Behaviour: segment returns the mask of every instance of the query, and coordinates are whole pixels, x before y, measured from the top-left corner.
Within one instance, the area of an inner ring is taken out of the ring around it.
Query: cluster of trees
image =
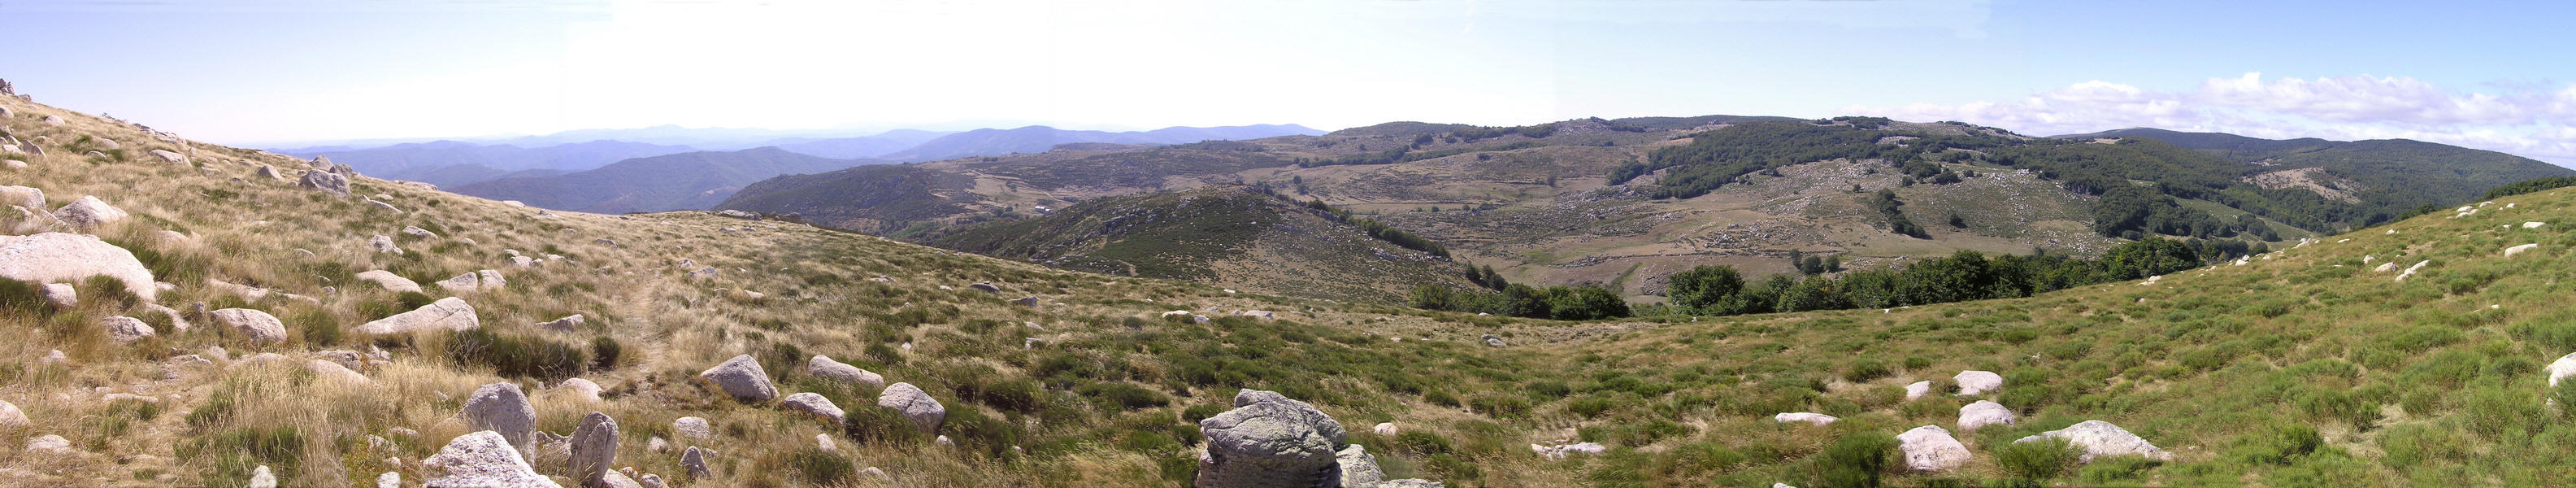
[[[1424,252],[1443,259],[1451,258],[1451,253],[1443,246],[1420,236],[1372,219],[1361,217],[1353,217],[1349,210],[1332,207],[1319,200],[1312,200],[1305,203],[1308,208],[1324,212],[1336,221],[1350,224],[1359,228],[1369,236],[1408,249]]]
[[[1739,125],[1694,135],[1690,144],[1660,149],[1650,154],[1648,161],[1629,163],[1613,170],[1609,184],[1623,184],[1636,177],[1667,168],[1676,168],[1665,176],[1653,194],[1654,198],[1690,198],[1700,196],[1750,173],[1792,164],[1838,158],[1874,158],[1881,149],[1876,141],[1880,134],[1851,126],[1822,126],[1800,122],[1759,122]]]
[[[1631,308],[1616,292],[1596,285],[1536,287],[1520,284],[1510,284],[1497,291],[1458,290],[1432,285],[1418,286],[1411,295],[1411,305],[1418,309],[1487,313],[1517,317],[1565,320],[1593,320],[1631,316]]]
[[[2202,265],[2201,252],[2181,240],[2149,239],[2121,245],[2099,259],[2085,260],[2039,254],[2030,256],[1988,255],[1964,249],[1948,257],[1925,260],[1900,269],[1857,270],[1837,276],[1811,276],[1801,279],[1779,274],[1759,282],[1749,281],[1729,266],[1701,266],[1668,276],[1667,294],[1678,311],[1691,314],[1726,315],[1862,308],[1883,308],[1984,299],[2020,297],[2082,285],[2139,278],[2190,269]]]
[[[1476,265],[1470,265],[1466,267],[1465,276],[1468,281],[1486,289],[1500,291],[1510,286],[1510,282],[1498,273],[1489,265],[1480,266]]]
[[[1868,205],[1881,214],[1889,223],[1892,232],[1921,239],[1930,239],[1928,232],[1905,216],[1899,209],[1904,204],[1899,201],[1892,190],[1883,189],[1869,197]]]
[[[1472,127],[1455,130],[1449,133],[1454,142],[1464,141],[1469,142],[1512,135],[1520,135],[1534,139],[1545,138],[1557,131],[1558,123],[1547,123],[1526,126],[1512,127]]]
[[[1297,159],[1291,160],[1301,168],[1341,165],[1375,165],[1392,164],[1440,158],[1473,152],[1490,151],[1508,151],[1542,146],[1537,141],[1519,141],[1494,147],[1462,148],[1454,148],[1431,151],[1416,151],[1414,146],[1407,146],[1387,151],[1333,159]]]
[[[2576,177],[2545,177],[2518,182],[2498,187],[2490,190],[2484,195],[2483,199],[2493,199],[2576,185]]]
[[[1820,256],[1816,255],[1808,255],[1796,250],[1792,250],[1789,257],[1794,266],[1799,270],[1802,275],[1814,275],[1842,271],[1841,255]]]

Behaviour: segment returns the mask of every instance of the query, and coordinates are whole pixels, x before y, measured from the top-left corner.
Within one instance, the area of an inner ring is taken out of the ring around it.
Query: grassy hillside
[[[1084,202],[1039,216],[991,221],[952,230],[925,242],[935,246],[998,257],[1033,261],[1054,267],[1105,274],[1183,279],[1257,293],[1327,298],[1364,303],[1402,305],[1405,292],[1423,284],[1465,289],[1464,268],[1454,262],[1376,239],[1331,214],[1245,186],[1216,186],[1186,191],[1106,198]]]
[[[2016,299],[1872,310],[1598,323],[1531,321],[1221,292],[1205,285],[1058,270],[795,225],[686,212],[624,216],[544,212],[363,177],[352,186],[403,210],[400,214],[253,175],[261,165],[292,169],[299,160],[182,140],[159,142],[130,125],[18,100],[0,100],[15,112],[4,134],[44,150],[5,175],[44,192],[46,208],[95,195],[132,216],[80,230],[29,213],[0,214],[8,235],[84,231],[135,253],[166,286],[148,301],[86,279],[72,308],[40,306],[25,283],[0,281],[0,378],[0,398],[23,410],[29,424],[0,426],[0,480],[38,486],[242,486],[255,466],[269,466],[287,487],[351,486],[393,471],[411,483],[436,475],[419,461],[466,431],[452,416],[477,385],[509,381],[531,390],[539,430],[567,434],[586,411],[613,415],[625,429],[615,463],[695,486],[1185,486],[1196,465],[1199,418],[1225,409],[1237,388],[1274,390],[1330,413],[1393,474],[1468,486],[1771,486],[1998,484],[2023,477],[2081,486],[2559,486],[2576,482],[2564,441],[2576,438],[2576,381],[2548,387],[2549,365],[2576,347],[2576,307],[2559,298],[2576,257],[2576,191],[2546,190],[2314,241],[2233,264]],[[822,381],[797,364],[818,353],[921,387],[946,406],[952,449],[888,431],[875,387]],[[2008,448],[2013,439],[2085,420],[2111,421],[2172,454],[2170,461],[2111,457],[2077,467],[2051,452]],[[754,356],[786,392],[816,392],[853,413],[853,430],[769,403],[733,401],[696,373],[741,353]],[[1953,429],[1973,457],[1956,471],[1910,474],[1890,450],[1891,436],[1924,424]],[[357,326],[450,295],[469,301],[481,319],[478,332],[356,333]],[[487,268],[508,276],[505,288],[392,294],[353,275],[380,268],[422,283]],[[284,320],[286,337],[262,343],[193,309],[259,308]],[[708,478],[681,476],[678,452],[648,449],[653,438],[715,450]],[[2016,424],[1957,429],[1961,406],[1989,399],[2020,416]],[[1965,369],[2001,373],[2000,391],[1952,396],[1948,379]],[[100,319],[139,317],[163,333],[128,344],[109,339]],[[312,373],[310,360],[365,355],[381,347],[384,358],[351,360],[364,383]],[[1529,445],[1598,441],[1604,452],[1545,458]],[[682,415],[708,419],[711,438],[683,439],[669,426]],[[131,141],[126,149],[80,158],[83,138]],[[570,375],[605,386],[597,401],[556,385]],[[1212,325],[1161,319],[1164,310],[1212,310]],[[398,236],[404,254],[371,252],[364,243],[372,235]],[[1824,426],[1773,421],[1790,411],[1840,417]],[[538,457],[539,473],[570,476],[562,458]],[[146,304],[166,305],[197,326],[185,331]],[[68,441],[62,452],[23,448],[49,434]],[[576,312],[588,322],[562,330],[537,324]],[[1931,394],[1908,402],[1903,384],[1931,380]],[[1275,322],[1223,314],[1245,309],[1279,311]],[[160,163],[153,148],[188,155],[188,164]],[[880,467],[892,482],[854,475],[857,467]],[[546,261],[517,268],[505,249]],[[484,346],[546,354],[485,354]],[[1361,427],[1392,422],[1393,436]]]
[[[782,175],[826,172],[866,164],[871,161],[830,159],[794,153],[773,147],[726,152],[696,152],[626,160],[591,170],[545,177],[503,179],[458,186],[451,191],[497,200],[517,200],[536,207],[601,213],[652,212],[713,207],[746,185]]]

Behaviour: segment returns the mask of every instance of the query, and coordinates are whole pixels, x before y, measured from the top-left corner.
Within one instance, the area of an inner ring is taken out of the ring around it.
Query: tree
[[[1503,290],[1502,310],[1505,315],[1529,318],[1550,318],[1551,306],[1544,291],[1524,284],[1512,284]]]
[[[1729,265],[1701,265],[1685,271],[1668,275],[1667,295],[1674,303],[1687,309],[1721,314],[1720,305],[1743,289],[1745,282],[1740,273]]]
[[[1453,298],[1451,291],[1446,288],[1434,285],[1422,285],[1415,288],[1411,295],[1411,305],[1415,308],[1430,310],[1438,310],[1451,311],[1459,309],[1458,304]]]
[[[2117,279],[2135,279],[2191,269],[2202,264],[2198,254],[2188,245],[2180,241],[2158,238],[2151,238],[2117,246],[2104,255],[2103,261],[2107,271]]]
[[[1570,288],[1551,288],[1549,304],[1551,317],[1558,320],[1592,320],[1626,316],[1630,314],[1630,308],[1618,294],[1606,288],[1597,286],[1582,286]]]

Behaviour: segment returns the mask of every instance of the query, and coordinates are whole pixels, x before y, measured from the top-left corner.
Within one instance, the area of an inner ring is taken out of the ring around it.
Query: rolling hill
[[[868,163],[872,161],[831,159],[799,154],[772,147],[726,152],[696,152],[632,159],[589,170],[552,176],[493,180],[453,187],[453,192],[498,200],[516,200],[539,208],[605,213],[646,212],[706,208],[723,201],[744,186],[780,175],[825,172]]]
[[[1404,295],[1418,285],[1468,288],[1463,265],[1371,237],[1360,228],[1329,213],[1248,186],[1222,185],[1180,191],[1095,199],[1026,218],[994,220],[950,230],[927,243],[939,247],[1101,274],[1183,279],[1255,293],[1317,297],[1364,303],[1402,305]]]
[[[400,144],[376,148],[317,151],[307,150],[281,150],[283,154],[304,158],[327,157],[336,163],[347,164],[360,172],[395,179],[424,182],[444,186],[459,185],[509,177],[538,176],[534,174],[511,174],[528,171],[574,172],[593,169],[622,160],[695,151],[690,147],[603,140],[532,147],[503,144],[487,145],[455,141]]]
[[[1172,144],[1219,140],[1250,139],[1288,135],[1313,135],[1319,131],[1291,124],[1200,128],[1192,127],[1175,127],[1139,132],[1119,132],[1066,130],[1043,126],[1029,126],[1011,129],[981,129],[945,135],[904,150],[875,156],[880,159],[903,161],[925,161],[972,157],[1000,156],[1017,153],[1043,153],[1063,143]]]

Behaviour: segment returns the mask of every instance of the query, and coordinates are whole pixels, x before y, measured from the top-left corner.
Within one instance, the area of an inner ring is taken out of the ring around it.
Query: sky
[[[2576,66],[2564,28],[2576,19],[2576,2],[2118,2],[1930,0],[1776,1],[1586,0],[879,1],[641,2],[218,0],[201,2],[2,0],[0,75],[45,104],[115,116],[203,140],[251,147],[336,140],[487,137],[666,125],[840,131],[1044,124],[1080,130],[1293,123],[1327,130],[1401,120],[1511,126],[1574,118],[1724,114],[1808,117],[1871,115],[1917,121],[1958,120],[2043,136],[2143,126],[2268,137],[2405,138],[2494,150],[2576,166]]]

